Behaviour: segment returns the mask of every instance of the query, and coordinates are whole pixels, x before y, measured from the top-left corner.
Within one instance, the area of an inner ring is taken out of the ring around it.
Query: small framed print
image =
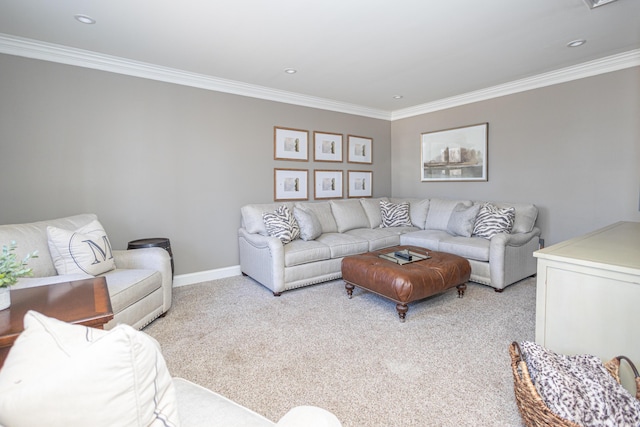
[[[318,199],[343,198],[343,171],[339,170],[314,170],[315,177],[314,182],[314,198]]]
[[[296,169],[274,169],[274,201],[289,200],[308,200],[308,170]]]
[[[348,152],[347,161],[351,163],[359,163],[372,164],[372,138],[363,137],[351,135],[348,135]]]
[[[274,160],[281,160],[308,161],[308,131],[296,129],[278,127],[274,127]]]
[[[348,197],[351,198],[372,197],[372,171],[348,171]]]
[[[342,145],[343,138],[342,134],[338,134],[325,132],[314,132],[314,161],[335,162],[342,162]]]

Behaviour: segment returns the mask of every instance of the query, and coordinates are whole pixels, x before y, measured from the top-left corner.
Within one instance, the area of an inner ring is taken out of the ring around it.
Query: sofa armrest
[[[299,406],[293,408],[282,417],[275,425],[279,427],[341,427],[342,425],[335,415],[324,409],[312,406]]]
[[[535,227],[532,231],[527,233],[499,234],[492,237],[490,244],[489,260],[490,268],[491,286],[497,289],[502,289],[510,284],[536,273],[536,260],[533,256],[533,252],[539,248],[539,237],[541,232],[539,228]]]
[[[284,290],[284,247],[282,243],[278,238],[254,233],[249,233],[245,228],[239,228],[238,233],[241,271],[259,282],[271,290],[274,294],[278,294]]]
[[[165,249],[158,247],[152,247],[148,248],[144,248],[128,250],[113,250],[114,261],[117,269],[143,269],[159,271],[162,276],[163,302],[163,312],[169,311],[172,301],[172,290],[173,280],[171,266],[171,258],[169,254]]]

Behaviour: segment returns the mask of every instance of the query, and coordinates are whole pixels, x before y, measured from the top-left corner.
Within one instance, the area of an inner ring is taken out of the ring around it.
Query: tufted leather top
[[[399,246],[347,257],[342,260],[342,274],[345,281],[379,294],[399,303],[407,303],[419,300],[438,293],[450,288],[467,282],[470,278],[471,268],[468,261],[462,257],[448,253],[431,251],[427,249],[413,246]],[[424,260],[402,265],[393,262],[379,257],[379,255],[406,249],[421,254],[428,254],[431,258]]]

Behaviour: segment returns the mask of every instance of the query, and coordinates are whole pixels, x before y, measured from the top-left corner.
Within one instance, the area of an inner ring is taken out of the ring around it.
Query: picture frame
[[[488,122],[467,126],[430,132],[421,133],[421,154],[420,159],[421,181],[425,182],[466,181],[488,181]]]
[[[343,198],[343,170],[314,170],[314,199],[328,199]]]
[[[343,135],[335,133],[314,131],[314,160],[324,162],[342,162],[343,160],[342,153],[343,155]]]
[[[274,168],[274,201],[297,200],[308,200],[308,170],[304,169],[282,169]]]
[[[347,162],[353,163],[373,164],[372,151],[373,138],[352,135],[348,135],[347,139],[348,141],[348,149]]]
[[[308,131],[304,130],[280,127],[274,127],[274,160],[308,161]]]
[[[372,179],[373,171],[362,171],[348,170],[348,198],[363,198],[372,197]]]

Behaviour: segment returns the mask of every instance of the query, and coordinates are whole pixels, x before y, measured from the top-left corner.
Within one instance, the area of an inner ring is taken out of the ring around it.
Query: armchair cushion
[[[74,231],[51,226],[46,227],[47,232],[49,251],[53,260],[58,275],[84,273],[95,276],[114,269],[115,265],[110,242],[104,229],[100,222],[96,219]]]
[[[179,425],[175,390],[157,342],[153,338],[126,325],[119,325],[110,331],[104,331],[79,325],[72,325],[31,311],[25,314],[23,331],[10,351],[0,374],[0,424],[15,427],[41,425],[44,419],[49,427],[102,426],[126,425],[131,426],[170,427]]]

